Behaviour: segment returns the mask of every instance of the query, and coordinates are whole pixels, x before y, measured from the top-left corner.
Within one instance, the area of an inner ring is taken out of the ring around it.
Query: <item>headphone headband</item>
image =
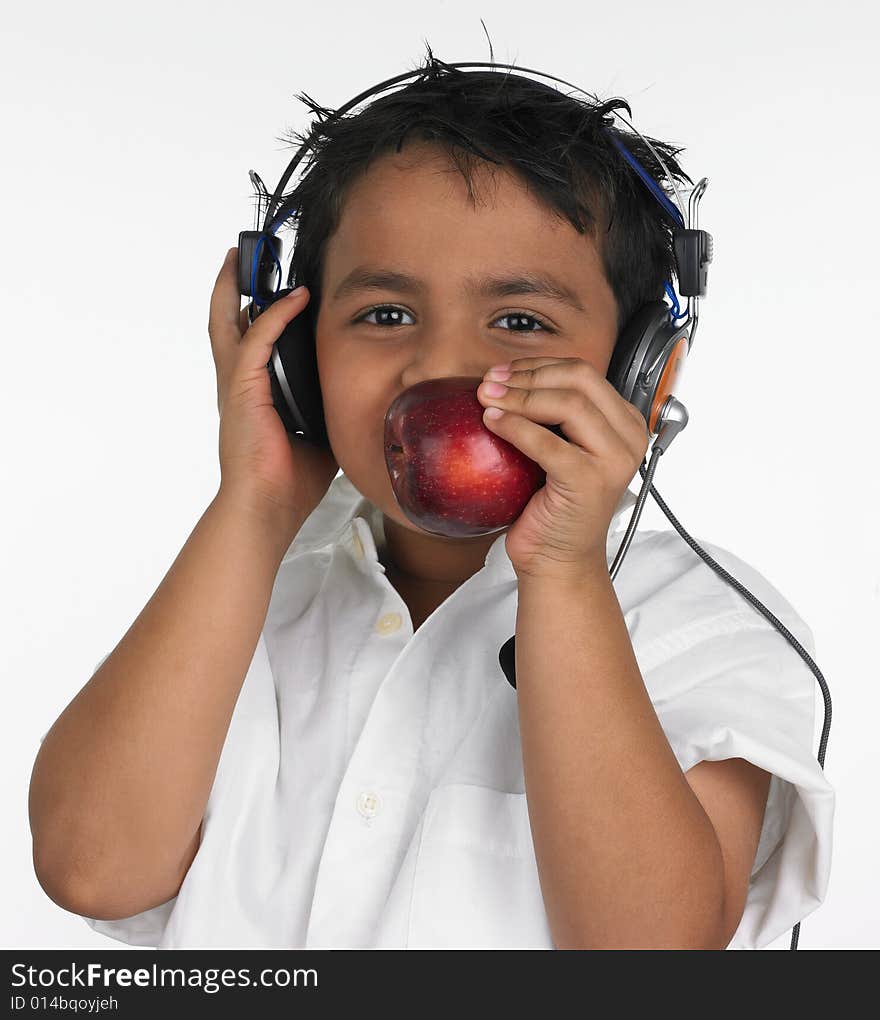
[[[446,63],[433,58],[429,67],[396,75],[362,92],[330,114],[327,120],[332,121],[338,119],[359,103],[411,78],[430,80],[435,68],[452,69],[475,67],[494,69],[501,67],[536,75],[570,86],[600,105],[598,97],[563,79],[536,70],[503,63],[471,62],[460,62]],[[662,167],[676,199],[675,207],[624,145],[609,130],[614,121],[607,116],[602,118],[604,127],[626,159],[634,168],[645,184],[667,213],[679,227],[688,226],[675,182],[660,155],[647,139],[623,115],[612,109],[609,117],[617,116],[645,143]],[[268,203],[262,228],[266,230],[279,208],[284,189],[294,170],[311,146],[311,138],[307,138],[297,151],[281,178]],[[521,74],[504,76],[527,80]]]

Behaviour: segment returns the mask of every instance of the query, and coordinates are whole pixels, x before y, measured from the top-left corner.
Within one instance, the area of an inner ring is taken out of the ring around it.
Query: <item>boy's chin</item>
[[[423,528],[412,521],[405,515],[396,503],[390,513],[386,507],[380,507],[386,520],[390,518],[395,524],[408,531],[430,539],[459,546],[463,544],[471,543],[476,545],[494,541],[508,530],[509,526],[490,533],[473,536],[447,536]]]

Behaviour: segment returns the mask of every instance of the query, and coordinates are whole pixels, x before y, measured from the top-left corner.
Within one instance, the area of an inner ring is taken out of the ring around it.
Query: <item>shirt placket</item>
[[[392,642],[397,655],[377,691],[341,781],[320,860],[306,936],[305,947],[360,946],[368,941],[373,921],[380,913],[419,818],[419,803],[427,797],[422,761],[423,735],[427,714],[428,679],[423,668],[417,665],[422,634],[414,634],[407,623],[406,606],[388,582],[386,595],[374,619],[370,642]],[[379,656],[362,655],[367,666],[388,657],[389,649],[383,648]],[[355,557],[361,541],[355,532]]]

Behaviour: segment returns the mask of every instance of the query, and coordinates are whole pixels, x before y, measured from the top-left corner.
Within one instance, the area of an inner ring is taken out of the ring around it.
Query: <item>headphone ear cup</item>
[[[275,343],[267,366],[274,405],[289,435],[301,433],[300,438],[317,446],[330,448],[326,427],[316,354],[315,336],[311,316],[307,315],[305,309],[287,324]],[[273,295],[267,306],[290,292],[291,288],[286,288]]]
[[[644,359],[650,337],[668,316],[668,309],[664,302],[657,301],[644,304],[635,311],[619,334],[609,365],[606,377],[625,400],[631,401],[638,369]]]
[[[633,315],[620,334],[605,376],[620,395],[638,409],[644,417],[650,434],[656,434],[660,409],[677,384],[687,352],[688,343],[686,328],[674,326],[670,318],[669,308],[663,301],[653,301],[641,306]],[[659,357],[658,369],[647,383],[645,374]]]

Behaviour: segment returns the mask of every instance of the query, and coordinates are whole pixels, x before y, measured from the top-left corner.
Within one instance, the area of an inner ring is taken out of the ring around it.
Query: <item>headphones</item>
[[[681,536],[702,559],[761,613],[792,645],[817,678],[825,703],[825,716],[817,761],[823,769],[831,718],[831,698],[825,679],[808,653],[778,618],[695,542],[676,519],[651,483],[659,458],[689,421],[686,408],[674,395],[697,330],[699,297],[705,296],[708,266],[713,257],[713,236],[697,227],[698,207],[709,180],[703,177],[690,193],[686,218],[678,190],[659,153],[619,112],[613,112],[644,142],[662,167],[675,197],[675,205],[612,130],[613,116],[602,116],[602,129],[672,222],[675,271],[680,294],[688,298],[687,310],[682,314],[671,280],[663,284],[672,306],[659,299],[639,306],[619,333],[605,377],[620,395],[640,411],[654,440],[650,464],[638,467],[643,483],[628,527],[609,573],[615,578],[636,529],[649,490]],[[288,323],[276,341],[267,366],[274,405],[288,433],[316,445],[329,448],[317,363],[313,313],[298,315]],[[308,137],[293,157],[271,197],[253,169],[248,174],[257,194],[256,229],[240,232],[238,246],[238,284],[241,295],[253,298],[247,309],[250,322],[293,288],[293,263],[291,259],[286,289],[273,290],[276,271],[280,280],[282,243],[275,233],[295,212],[295,207],[281,201],[286,184],[312,144]],[[479,62],[444,63],[432,57],[429,67],[397,75],[365,91],[323,119],[333,122],[359,103],[413,77],[429,77],[436,68],[506,68],[540,76],[572,87],[597,102],[597,98],[560,78],[515,65]],[[510,685],[515,689],[515,634],[501,648],[498,659]],[[559,91],[546,84],[509,73],[504,77],[519,79],[559,96]],[[800,922],[793,927],[790,949],[797,950]]]

